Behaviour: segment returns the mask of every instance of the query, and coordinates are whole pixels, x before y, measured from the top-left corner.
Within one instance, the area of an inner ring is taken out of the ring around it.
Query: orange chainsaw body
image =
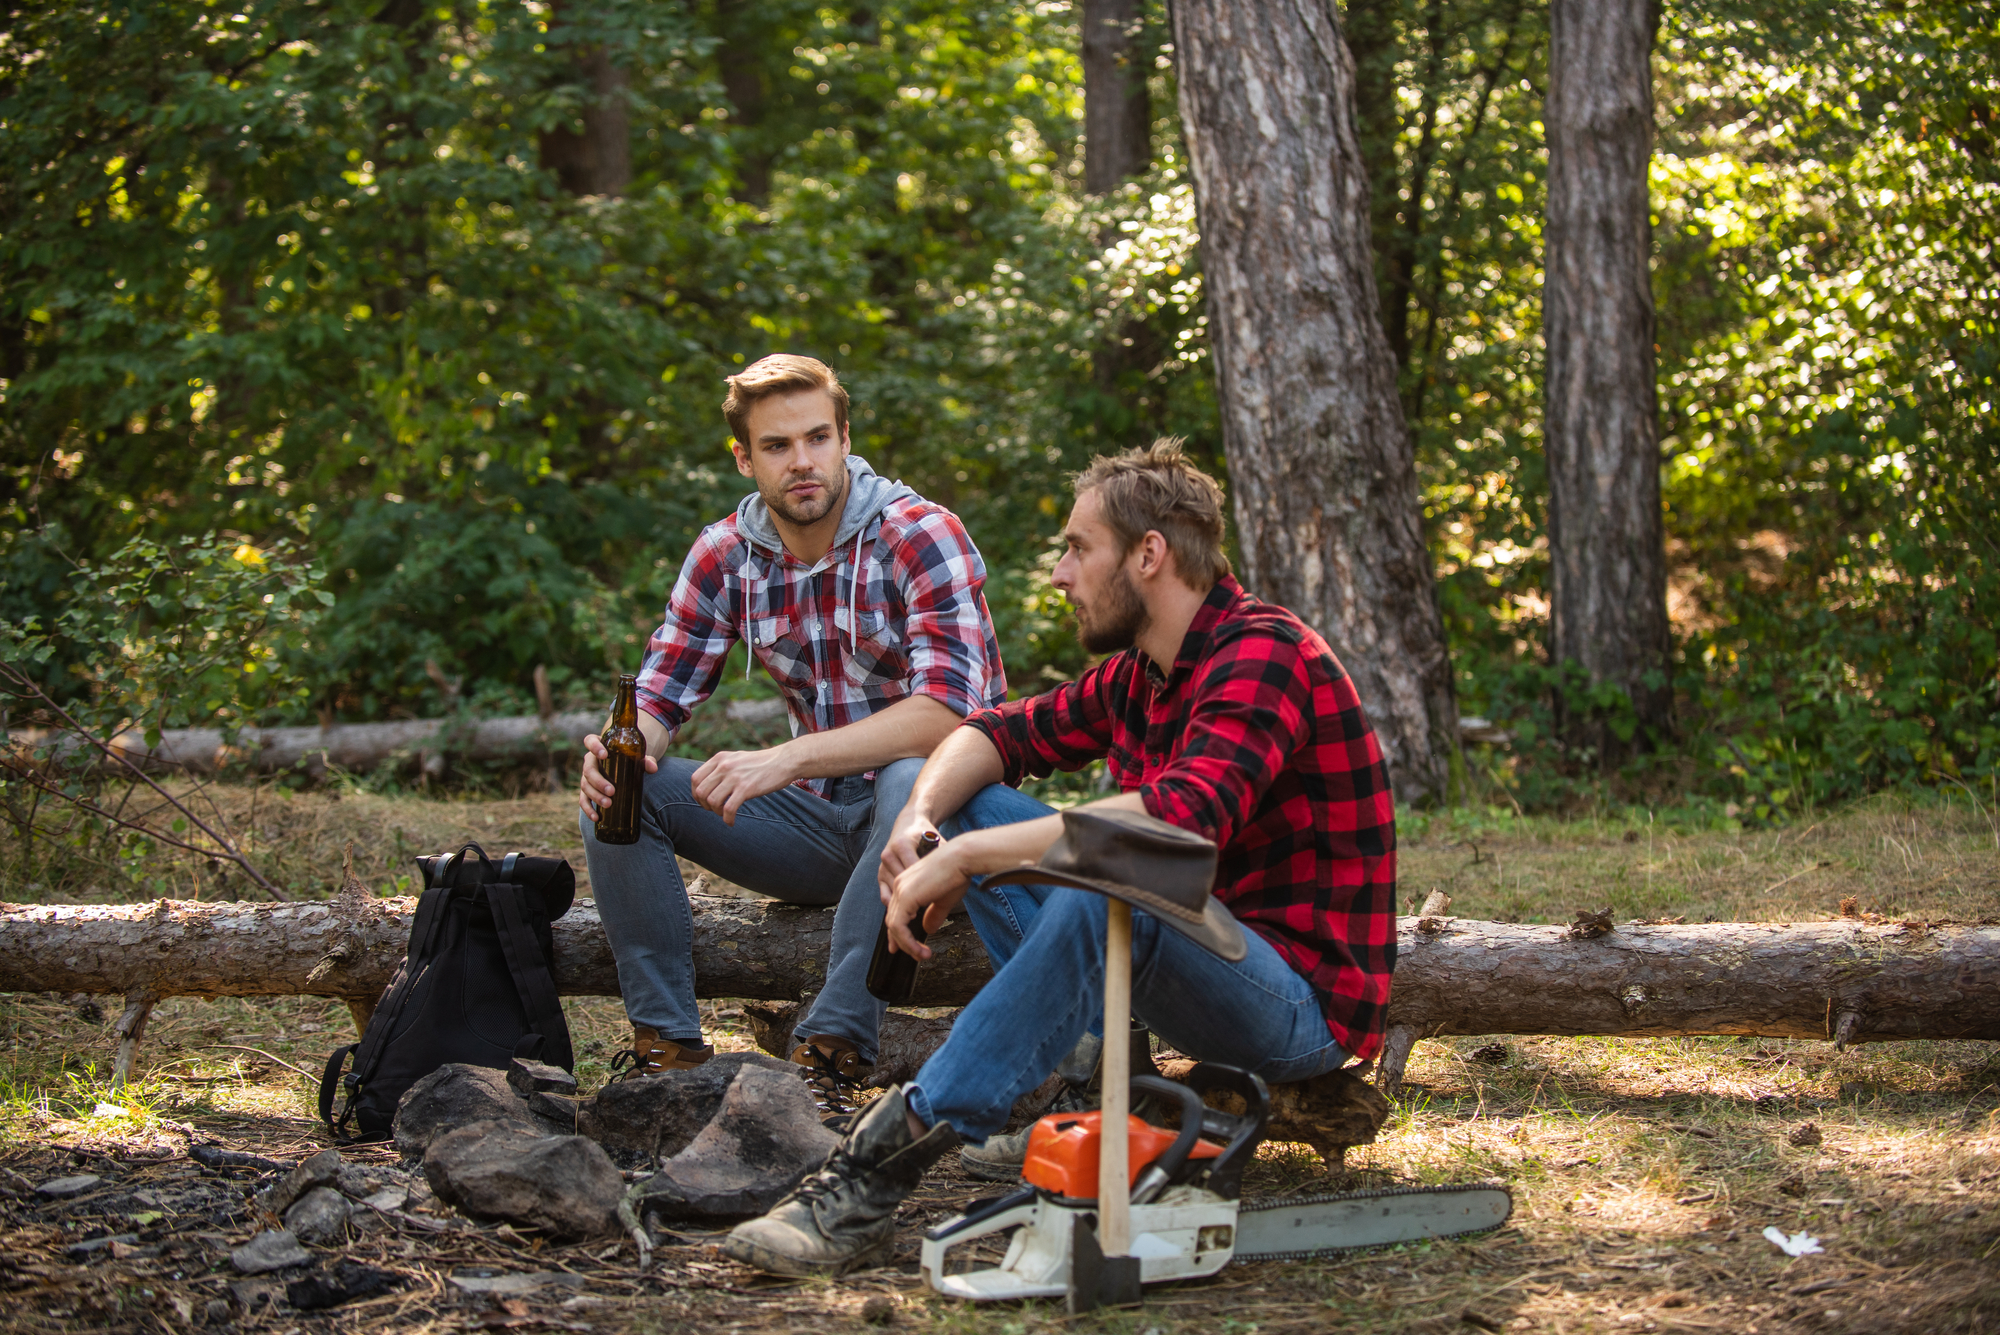
[[[1094,1111],[1080,1114],[1050,1114],[1033,1125],[1022,1173],[1026,1182],[1058,1196],[1093,1200],[1098,1194],[1102,1112]],[[1174,1145],[1178,1133],[1151,1125],[1135,1115],[1128,1117],[1128,1175],[1134,1183],[1142,1170]],[[1188,1157],[1192,1160],[1214,1159],[1223,1153],[1223,1147],[1206,1139],[1198,1139]]]

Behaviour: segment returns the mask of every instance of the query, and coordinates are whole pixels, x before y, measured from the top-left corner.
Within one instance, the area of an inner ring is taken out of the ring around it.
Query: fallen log
[[[1907,1039],[2000,1039],[2000,924],[1835,921],[1621,926],[1587,938],[1567,928],[1433,918],[1404,918],[1381,1081],[1393,1087],[1414,1040],[1445,1035],[1519,1034],[1637,1036],[1720,1034],[1862,1042]],[[137,1035],[153,1002],[166,996],[314,995],[343,998],[364,1009],[381,993],[404,950],[415,902],[349,892],[327,901],[288,904],[160,902],[133,906],[0,905],[0,991],[118,993],[128,1000],[121,1033]],[[832,913],[762,901],[695,896],[695,962],[700,996],[792,1001],[818,988],[823,973]],[[583,900],[555,926],[556,982],[564,995],[617,995],[616,968],[591,901]],[[991,973],[982,949],[962,917],[931,938],[939,957],[920,971],[915,1006],[962,1006]]]
[[[232,744],[219,729],[165,729],[156,746],[149,746],[138,728],[110,737],[110,746],[135,764],[205,773],[236,765],[271,773],[304,766],[308,771],[333,765],[348,770],[367,770],[401,754],[437,769],[445,755],[488,761],[581,751],[582,737],[599,729],[606,715],[601,710],[473,720],[415,719],[384,722],[242,729]],[[767,699],[730,701],[725,712],[734,722],[763,722],[783,715],[783,702]],[[32,748],[46,743],[51,735],[41,730],[15,729],[10,739]],[[84,743],[59,743],[58,752],[86,752]]]

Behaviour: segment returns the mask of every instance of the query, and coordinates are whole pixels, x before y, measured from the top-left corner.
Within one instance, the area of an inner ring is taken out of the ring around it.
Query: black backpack
[[[452,853],[417,858],[426,879],[413,922],[407,956],[388,986],[359,1043],[340,1048],[329,1057],[319,1090],[319,1112],[338,1138],[377,1141],[389,1137],[400,1098],[414,1083],[448,1062],[504,1069],[515,1055],[573,1068],[571,1040],[554,985],[551,923],[569,910],[575,895],[575,872],[565,860],[510,854],[496,867],[476,843]],[[346,1095],[337,1117],[332,1108],[337,1087]],[[351,1073],[340,1075],[344,1062],[358,1050]]]

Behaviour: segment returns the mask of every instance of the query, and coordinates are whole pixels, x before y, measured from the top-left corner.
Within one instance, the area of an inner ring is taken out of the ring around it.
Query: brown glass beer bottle
[[[624,846],[638,842],[640,802],[643,791],[645,740],[637,725],[636,678],[632,675],[620,675],[609,728],[601,739],[608,755],[599,763],[604,776],[615,790],[609,804],[600,810],[595,830],[598,842]]]
[[[878,937],[865,980],[866,989],[878,999],[890,1005],[908,1005],[914,993],[919,961],[914,955],[891,950],[885,919],[878,931]],[[926,856],[940,846],[941,840],[937,832],[927,832],[919,838],[916,852],[919,859]],[[920,914],[909,923],[908,928],[915,941],[924,942],[927,934]]]

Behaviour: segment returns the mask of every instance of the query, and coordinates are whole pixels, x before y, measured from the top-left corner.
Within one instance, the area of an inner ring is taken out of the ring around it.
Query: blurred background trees
[[[0,617],[54,627],[86,581],[73,575],[138,538],[300,545],[335,600],[305,633],[275,647],[299,687],[263,701],[262,722],[439,714],[449,680],[473,709],[530,714],[537,663],[569,701],[599,703],[613,666],[633,664],[691,535],[741,494],[718,411],[723,374],[780,347],[826,358],[854,389],[856,451],[964,515],[996,574],[991,599],[1016,688],[1072,673],[1082,661],[1045,582],[1047,542],[1067,504],[1063,476],[1093,453],[1173,431],[1220,469],[1222,438],[1168,14],[1153,3],[816,6],[796,0],[486,2],[83,0],[6,10],[0,30]],[[1903,781],[1989,784],[2000,761],[2000,439],[1995,426],[1998,17],[1990,3],[1678,3],[1662,9],[1654,50],[1651,214],[1673,728],[1607,778],[1605,747],[1552,727],[1565,673],[1551,662],[1542,296],[1548,173],[1549,9],[1523,0],[1352,0],[1344,7],[1382,327],[1409,431],[1460,708],[1508,729],[1512,747],[1468,747],[1468,781],[1541,806],[1606,794],[1696,794],[1743,818]],[[34,670],[59,699],[102,694],[94,648],[59,642]],[[1119,161],[1091,172],[1085,87],[1105,88]],[[1589,706],[1628,742],[1659,717],[1602,683]]]

